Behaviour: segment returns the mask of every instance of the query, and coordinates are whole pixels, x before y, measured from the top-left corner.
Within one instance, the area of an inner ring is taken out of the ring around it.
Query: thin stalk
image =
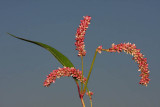
[[[82,68],[82,78],[81,78],[83,81],[83,56],[81,56]],[[81,93],[83,89],[83,82],[81,82]]]
[[[85,104],[82,96],[81,100],[82,106],[85,107]]]
[[[78,93],[81,100],[81,96],[79,84],[77,80],[75,80],[78,90]]]
[[[91,107],[92,107],[92,100],[90,100]]]
[[[110,52],[109,51],[109,49],[102,49],[102,51]]]
[[[90,75],[94,64],[97,53],[97,51],[96,51],[94,56],[93,59],[90,69],[88,75],[85,85],[83,91],[85,94],[87,86],[89,78],[90,78]]]
[[[87,90],[90,100],[91,107],[92,107],[92,98],[90,94],[88,87]]]

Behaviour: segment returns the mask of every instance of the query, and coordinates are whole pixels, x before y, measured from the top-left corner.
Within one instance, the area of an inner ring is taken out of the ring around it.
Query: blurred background
[[[0,0],[0,107],[80,107],[82,106],[79,98],[76,85],[72,78],[65,77],[56,80],[56,83],[47,88],[42,86],[47,75],[55,69],[62,66],[51,54],[41,47],[16,39],[5,33],[8,32],[17,36],[32,40],[38,41],[54,47],[68,57],[77,69],[81,69],[81,60],[77,55],[78,53],[75,49],[75,36],[76,30],[84,16],[88,15],[92,17],[91,22],[85,36],[85,42],[87,54],[84,58],[84,66],[85,76],[87,76],[92,60],[96,48],[101,44],[105,49],[110,48],[112,43],[117,44],[127,42],[135,43],[148,60],[151,81],[147,87],[139,85],[139,81],[140,79],[137,64],[132,60],[132,56],[122,53],[108,53],[102,52],[102,54],[98,54],[94,66],[88,86],[90,90],[94,92],[93,101],[93,107],[160,107],[160,86],[159,84],[160,80],[159,76],[160,76],[159,68],[160,64],[159,50],[160,44],[160,0],[65,0]],[[89,98],[85,96],[86,107],[90,107]]]

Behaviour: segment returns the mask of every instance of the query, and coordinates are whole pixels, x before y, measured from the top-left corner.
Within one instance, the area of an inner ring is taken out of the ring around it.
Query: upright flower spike
[[[147,58],[144,58],[144,56],[141,52],[140,54],[140,49],[137,49],[135,45],[136,44],[127,43],[123,43],[115,45],[114,43],[113,43],[111,48],[107,49],[101,49],[108,52],[118,52],[118,53],[122,52],[122,49],[125,53],[130,54],[133,56],[133,61],[134,59],[136,63],[137,62],[139,69],[138,71],[141,71],[141,74],[139,75],[141,78],[139,83],[143,85],[147,86],[147,85],[149,82],[150,81],[149,76],[149,71],[147,62]]]
[[[67,77],[71,76],[74,77],[80,81],[81,82],[85,83],[86,79],[86,78],[83,77],[83,81],[81,78],[82,78],[82,72],[80,70],[73,68],[75,67],[68,68],[70,67],[66,67],[62,68],[59,68],[55,70],[52,70],[54,71],[49,74],[44,82],[44,86],[48,87],[48,85],[49,87],[51,83],[55,83],[57,77],[58,78],[59,78],[63,76],[64,77],[65,76],[69,76]]]
[[[75,37],[76,43],[75,41],[76,50],[80,51],[78,52],[78,56],[85,56],[86,54],[86,50],[84,49],[85,47],[84,42],[84,38],[86,37],[84,37],[89,24],[90,24],[91,17],[89,16],[84,16],[84,19],[79,21],[81,21],[81,22],[77,30],[76,35],[76,39]]]

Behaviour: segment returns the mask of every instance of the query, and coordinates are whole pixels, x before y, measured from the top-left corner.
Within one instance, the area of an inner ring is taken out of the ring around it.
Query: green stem
[[[87,79],[84,87],[83,92],[84,94],[86,92],[86,88],[87,88],[88,81],[90,77],[91,72],[94,64],[97,53],[97,51],[96,51],[91,65]]]
[[[82,78],[81,78],[83,81],[83,56],[81,56],[82,68]],[[83,89],[83,82],[81,82],[81,93]]]

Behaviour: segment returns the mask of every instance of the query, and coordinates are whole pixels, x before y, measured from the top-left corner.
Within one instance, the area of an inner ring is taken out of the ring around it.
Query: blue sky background
[[[89,89],[94,92],[93,101],[93,107],[160,107],[160,73],[159,69],[160,65],[159,49],[160,45],[160,0],[150,0],[65,0],[0,0],[0,107],[81,107],[81,103],[78,95],[77,88],[72,78],[65,77],[57,80],[56,83],[47,88],[43,87],[43,82],[48,74],[54,69],[62,66],[50,53],[40,47],[14,38],[7,35],[6,32],[8,32],[24,38],[41,42],[52,46],[67,56],[77,68],[81,69],[81,62],[74,45],[76,29],[78,27],[83,16],[88,15],[92,17],[91,23],[86,33],[85,43],[87,52],[84,60],[85,66],[84,64],[85,75],[86,77],[88,71],[96,48],[101,45],[105,48],[110,48],[112,43],[118,44],[119,43],[130,42],[135,44],[148,59],[151,80],[148,87],[142,86],[138,84],[140,79],[137,64],[133,61],[131,56],[124,53],[103,53],[98,55],[88,85]],[[88,97],[85,98],[86,107],[90,107]]]

